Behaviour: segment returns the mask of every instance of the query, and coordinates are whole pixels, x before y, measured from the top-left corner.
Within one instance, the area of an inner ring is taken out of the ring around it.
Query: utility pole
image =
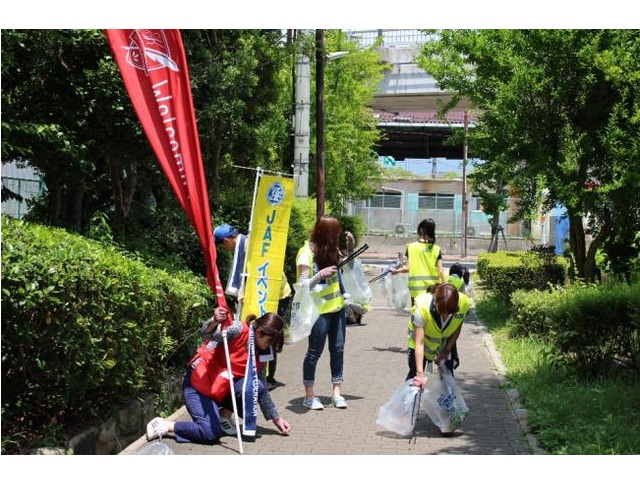
[[[310,86],[311,82],[310,65],[310,59],[306,55],[298,54],[296,60],[295,95],[294,136],[294,162],[295,196],[304,198],[308,197],[309,169],[310,137]]]
[[[294,176],[296,184],[295,193],[297,197],[307,198],[309,189],[310,117],[310,95],[311,85],[310,58],[300,53],[296,58],[295,105],[294,124]],[[350,52],[346,51],[334,52],[327,56],[325,50],[324,30],[316,30],[316,70],[315,74],[316,90],[316,188],[317,214],[318,218],[325,213],[325,136],[324,131],[325,123],[324,100],[324,74],[325,62],[345,57]]]
[[[324,65],[325,59],[324,30],[316,30],[316,185],[317,219],[324,215],[325,205],[325,170],[324,166],[325,154],[324,115]]]
[[[468,215],[468,206],[466,180],[466,172],[468,148],[467,138],[468,128],[468,114],[465,110],[463,120],[464,130],[463,153],[462,176],[462,211],[463,215],[462,230],[461,253],[461,257],[464,258],[467,256],[467,237]]]

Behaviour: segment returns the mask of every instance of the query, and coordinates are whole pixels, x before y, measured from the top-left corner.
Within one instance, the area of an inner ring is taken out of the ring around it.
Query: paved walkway
[[[257,439],[243,441],[243,454],[248,455],[422,455],[426,454],[525,455],[537,453],[535,438],[526,434],[526,412],[519,408],[516,395],[503,386],[503,368],[490,336],[484,327],[473,315],[469,315],[458,342],[461,364],[456,371],[456,378],[470,412],[453,437],[443,437],[423,412],[419,416],[413,438],[401,437],[378,426],[376,420],[380,408],[403,381],[407,372],[406,351],[406,326],[409,313],[389,308],[385,297],[373,284],[374,298],[373,307],[363,318],[363,325],[347,327],[343,392],[348,404],[346,411],[330,407],[331,391],[328,349],[320,358],[316,375],[316,393],[325,405],[324,411],[310,411],[303,407],[302,364],[307,342],[303,340],[292,344],[286,343],[278,359],[277,380],[283,384],[270,392],[281,414],[292,426],[290,437],[281,436],[271,421],[267,421],[259,414]],[[173,438],[162,439],[177,455],[240,455],[237,437],[223,437],[218,445],[177,444]],[[147,443],[142,437],[121,453],[134,454]],[[173,415],[172,419],[190,419],[183,407]],[[378,273],[379,267],[371,267],[367,274],[372,276]]]

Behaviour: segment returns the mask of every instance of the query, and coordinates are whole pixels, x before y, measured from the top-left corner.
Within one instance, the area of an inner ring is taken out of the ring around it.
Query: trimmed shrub
[[[588,376],[598,375],[614,369],[626,367],[631,371],[640,372],[640,282],[629,284],[612,282],[602,285],[577,285],[556,289],[552,292],[522,291],[515,292],[512,296],[512,316],[510,321],[511,333],[515,335],[541,334],[550,341],[552,355],[556,360],[574,365],[579,373]]]
[[[512,252],[483,253],[478,256],[477,273],[482,282],[482,286],[495,294],[503,300],[508,300],[513,292],[520,289],[529,290],[548,290],[550,285],[564,285],[567,275],[567,263],[564,258],[537,252],[518,251]]]
[[[148,267],[138,259],[123,254],[115,248],[63,230],[8,219],[2,216],[2,428],[25,429],[53,423],[65,424],[88,418],[149,391],[157,391],[165,368],[185,365],[199,341],[198,331],[203,320],[211,315],[216,301],[205,280],[188,272],[172,272]]]

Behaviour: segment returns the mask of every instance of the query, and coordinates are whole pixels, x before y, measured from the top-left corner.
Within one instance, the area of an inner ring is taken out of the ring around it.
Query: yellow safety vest
[[[413,322],[413,316],[417,308],[425,322],[424,343],[424,355],[426,359],[430,361],[434,360],[439,353],[444,347],[448,339],[458,328],[463,322],[470,308],[470,301],[467,295],[459,293],[459,310],[453,316],[449,322],[442,330],[431,314],[430,308],[433,297],[431,293],[424,293],[415,298],[415,304],[411,309],[412,316],[408,325],[408,342],[409,348],[415,349],[415,326]]]
[[[464,283],[463,279],[462,279],[456,275],[449,275],[447,281],[447,283],[454,285],[459,292],[462,291],[462,290]]]
[[[332,275],[323,282],[318,284],[311,290],[311,294],[314,298],[316,306],[320,314],[336,312],[344,308],[345,302],[340,287],[340,281],[337,273]],[[313,252],[307,240],[301,248],[300,248],[296,257],[296,266],[301,255],[306,251],[312,260],[312,266],[316,264],[313,260]],[[296,279],[300,283],[299,272]]]
[[[289,284],[286,276],[284,272],[283,271],[282,278],[282,279],[280,295],[279,299],[281,300],[287,298],[291,295],[292,291],[292,290]]]
[[[409,267],[408,286],[411,297],[415,299],[419,295],[425,292],[428,286],[439,282],[439,272],[437,266],[437,260],[440,255],[440,247],[432,243],[426,243],[417,241],[407,245],[408,263]]]

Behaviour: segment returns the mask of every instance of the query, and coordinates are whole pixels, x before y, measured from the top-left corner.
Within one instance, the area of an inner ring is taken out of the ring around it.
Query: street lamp
[[[468,145],[467,139],[468,131],[468,114],[465,110],[463,119],[464,131],[463,156],[463,162],[462,166],[463,170],[462,175],[462,209],[463,219],[462,226],[461,257],[465,259],[467,255],[468,219],[469,214],[468,211],[467,186],[466,169],[467,165]]]
[[[404,199],[405,195],[405,191],[398,189],[397,189],[391,187],[383,186],[381,187],[383,191],[384,192],[388,191],[386,190],[398,192],[401,194],[401,201],[400,205],[401,211],[401,224],[403,227],[403,234],[404,232],[405,223],[404,206],[405,202]]]
[[[330,53],[325,56],[326,60],[330,62],[337,59],[342,58],[349,54],[349,52],[347,51],[337,51],[339,52],[334,52]]]
[[[325,197],[325,173],[324,168],[325,146],[324,123],[324,69],[325,57],[324,30],[320,29],[316,31],[316,196],[316,207],[317,219],[324,215]]]

